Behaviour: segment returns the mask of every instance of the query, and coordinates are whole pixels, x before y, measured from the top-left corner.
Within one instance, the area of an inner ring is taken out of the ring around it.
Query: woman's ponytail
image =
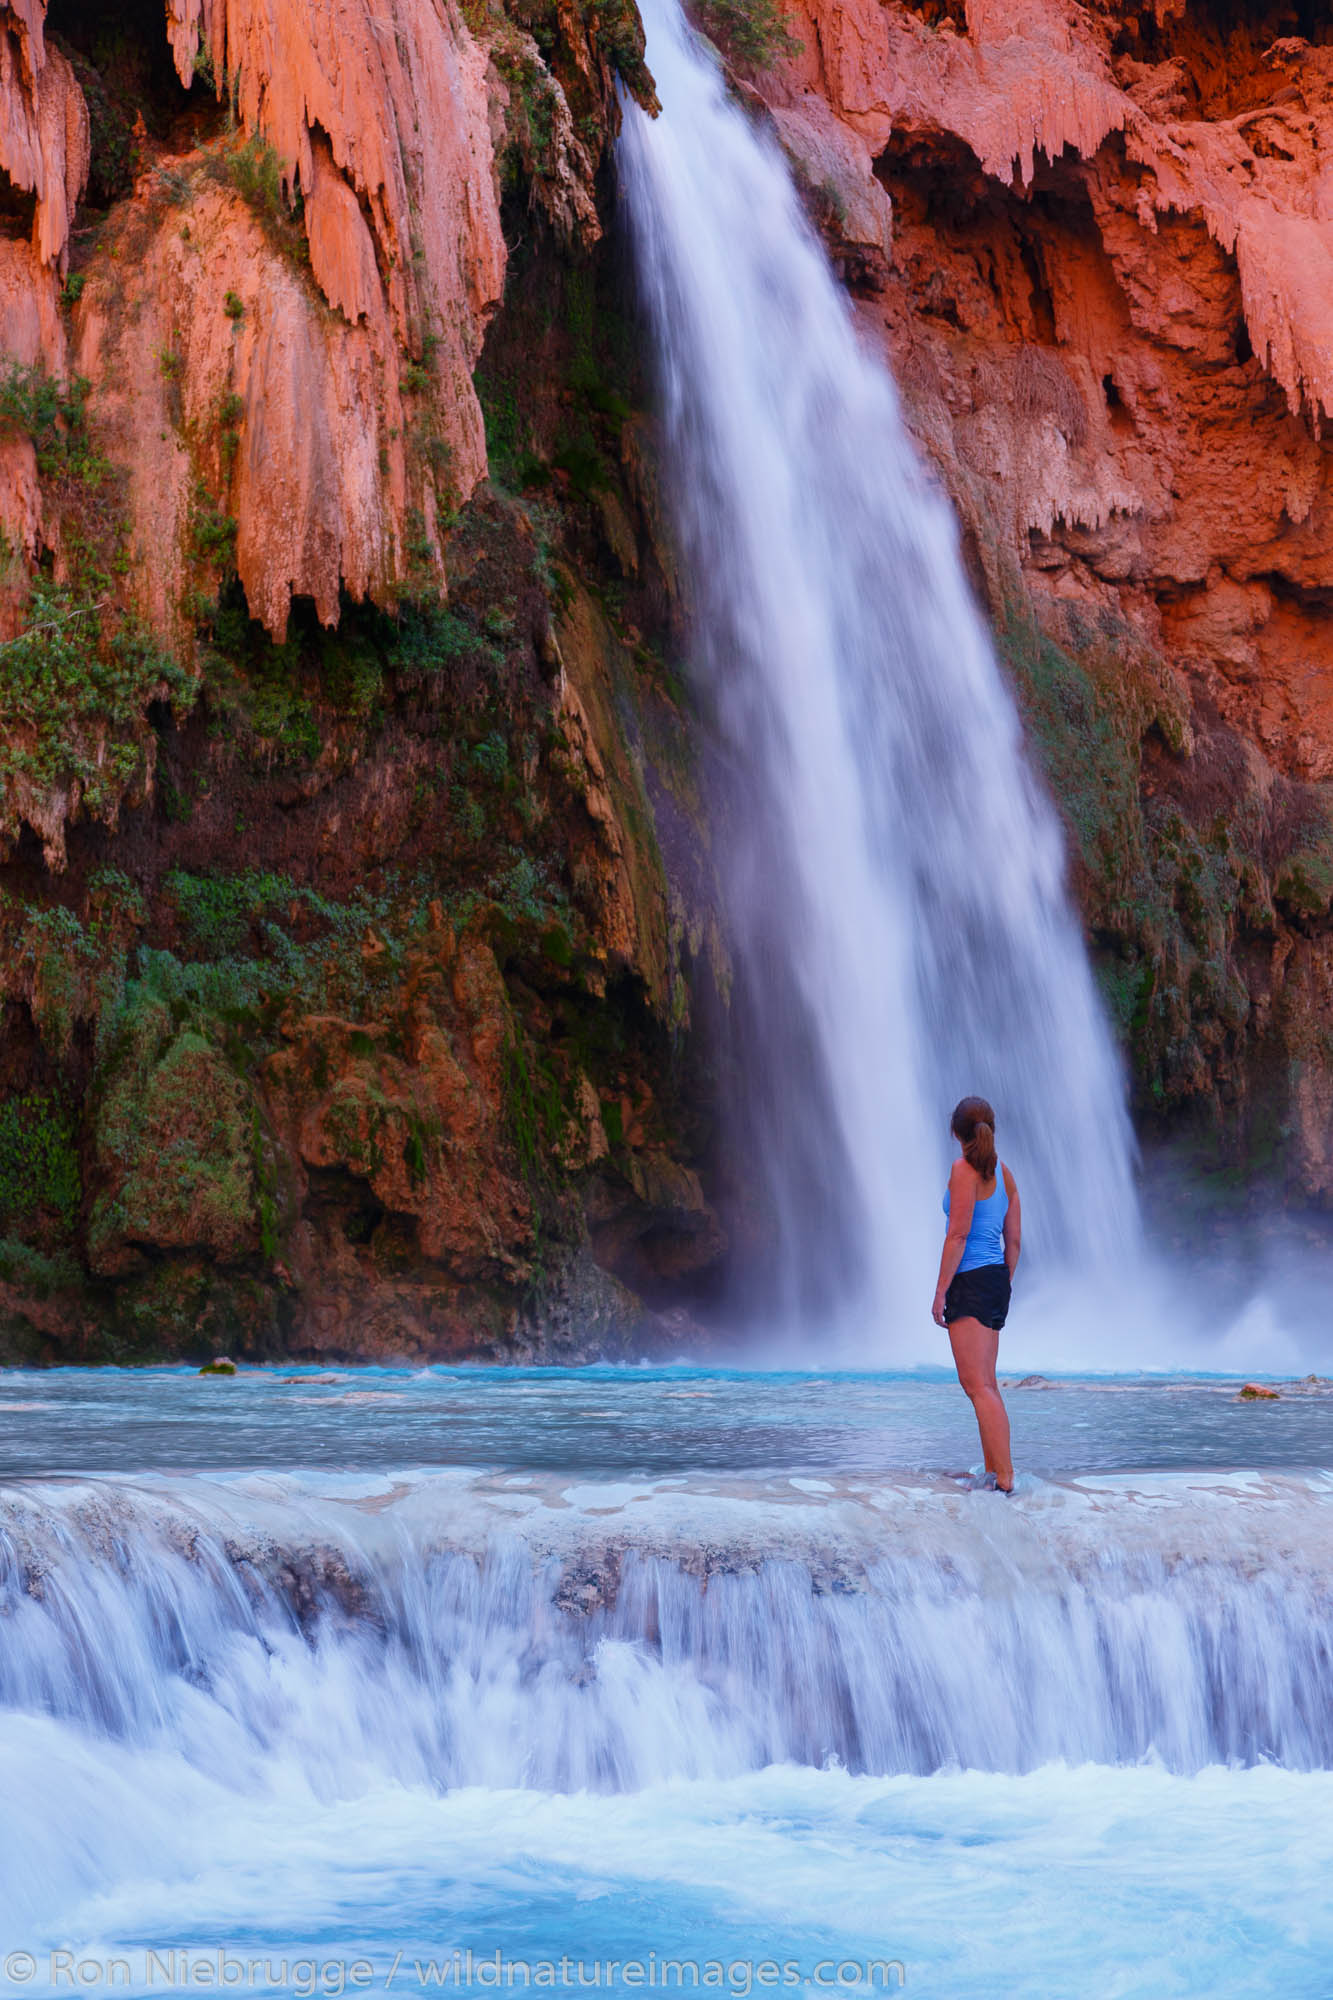
[[[984,1182],[994,1177],[998,1163],[994,1133],[995,1114],[989,1103],[980,1097],[973,1096],[962,1099],[955,1109],[951,1121],[951,1130],[962,1145],[964,1157]]]
[[[964,1155],[983,1181],[988,1181],[994,1176],[997,1164],[997,1155],[992,1124],[980,1119],[974,1128],[972,1138],[965,1144]]]

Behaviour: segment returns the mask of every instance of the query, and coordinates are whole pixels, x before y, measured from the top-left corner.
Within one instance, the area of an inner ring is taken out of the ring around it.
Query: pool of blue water
[[[0,1475],[199,1469],[502,1465],[521,1470],[579,1471],[587,1475],[766,1470],[861,1473],[965,1470],[977,1457],[972,1412],[946,1372],[756,1372],[682,1366],[566,1369],[243,1367],[235,1377],[202,1377],[193,1369],[67,1369],[0,1373]],[[1031,1376],[1007,1388],[1017,1464],[1035,1473],[1216,1467],[1293,1468],[1333,1464],[1333,1382],[1286,1383],[1273,1403],[1241,1400],[1239,1377]]]

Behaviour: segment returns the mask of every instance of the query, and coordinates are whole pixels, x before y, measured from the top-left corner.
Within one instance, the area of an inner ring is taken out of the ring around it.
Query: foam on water
[[[744,1990],[757,1960],[778,1959],[805,1991],[850,1990],[837,1965],[900,1958],[913,1991],[947,2000],[1085,1992],[1090,1966],[1118,1996],[1327,1994],[1333,1825],[1333,1476],[1289,1473],[1108,1474],[1028,1485],[1014,1502],[937,1478],[763,1473],[651,1477],[499,1469],[24,1480],[0,1488],[0,1927],[7,1945],[40,1955],[32,1992],[53,1991],[47,1949],[126,1958],[138,1994],[146,1947],[375,1965],[376,1979],[463,1951],[539,1960],[712,1959],[727,1990]],[[293,1973],[261,1974],[245,1990],[294,1993]]]
[[[970,1773],[884,1779],[787,1766],[725,1779],[659,1783],[614,1798],[466,1788],[444,1795],[372,1774],[352,1795],[320,1797],[280,1753],[235,1786],[170,1754],[139,1756],[46,1718],[0,1722],[9,1811],[0,1825],[0,1870],[9,1940],[105,1956],[155,1945],[372,1961],[380,1990],[400,1949],[399,1991],[420,1991],[413,1962],[465,1952],[538,1959],[595,1961],[716,1960],[724,1991],[758,1990],[743,1968],[769,1958],[799,1967],[801,1991],[858,1990],[837,1965],[896,1957],[906,1967],[906,1991],[941,2000],[1042,2000],[1097,1991],[1132,2000],[1227,1994],[1227,2000],[1327,2000],[1333,1949],[1333,1777],[1263,1768],[1175,1776],[1159,1769],[1044,1768],[1022,1777]]]
[[[148,1750],[174,1750],[221,1779],[279,1751],[316,1793],[335,1797],[374,1771],[430,1788],[470,1785],[621,1792],[673,1778],[731,1777],[775,1762],[826,1763],[879,1775],[965,1767],[1021,1773],[1053,1758],[1125,1763],[1148,1755],[1186,1773],[1218,1760],[1333,1768],[1332,1648],[1333,1479],[1319,1475],[1131,1476],[1034,1487],[1015,1502],[938,1483],[782,1480],[573,1482],[461,1473],[375,1479],[264,1478],[14,1487],[0,1500],[0,1706],[27,1715],[54,1715]]]

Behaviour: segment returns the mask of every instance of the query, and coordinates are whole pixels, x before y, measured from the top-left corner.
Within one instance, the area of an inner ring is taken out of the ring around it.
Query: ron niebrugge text
[[[711,1990],[743,1998],[758,1989],[816,1987],[837,1990],[900,1990],[906,1983],[905,1965],[896,1959],[802,1961],[794,1959],[723,1960],[650,1953],[643,1959],[511,1958],[499,1950],[486,1954],[460,1949],[435,1957],[398,1950],[382,1959],[300,1956],[269,1952],[260,1955],[224,1947],[202,1952],[174,1948],[101,1958],[62,1949],[40,1953],[12,1949],[3,1960],[4,1981],[12,1988],[40,1985],[57,1992],[120,1988],[135,1994],[149,1990],[219,1990],[290,1993],[298,2000],[331,2000],[351,1992],[489,1988]]]

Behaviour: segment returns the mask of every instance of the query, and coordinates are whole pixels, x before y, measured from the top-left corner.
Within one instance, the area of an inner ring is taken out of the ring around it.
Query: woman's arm
[[[1003,1226],[1003,1236],[1005,1260],[1011,1282],[1015,1274],[1021,1250],[1021,1205],[1016,1184],[1007,1167],[1002,1167],[1004,1181],[1008,1197],[1008,1205]]]
[[[964,1251],[974,1209],[977,1178],[975,1171],[964,1160],[957,1160],[951,1170],[949,1184],[949,1218],[942,1254],[936,1292],[932,1307],[932,1317],[937,1325],[944,1326],[944,1300],[948,1287],[956,1273]]]

